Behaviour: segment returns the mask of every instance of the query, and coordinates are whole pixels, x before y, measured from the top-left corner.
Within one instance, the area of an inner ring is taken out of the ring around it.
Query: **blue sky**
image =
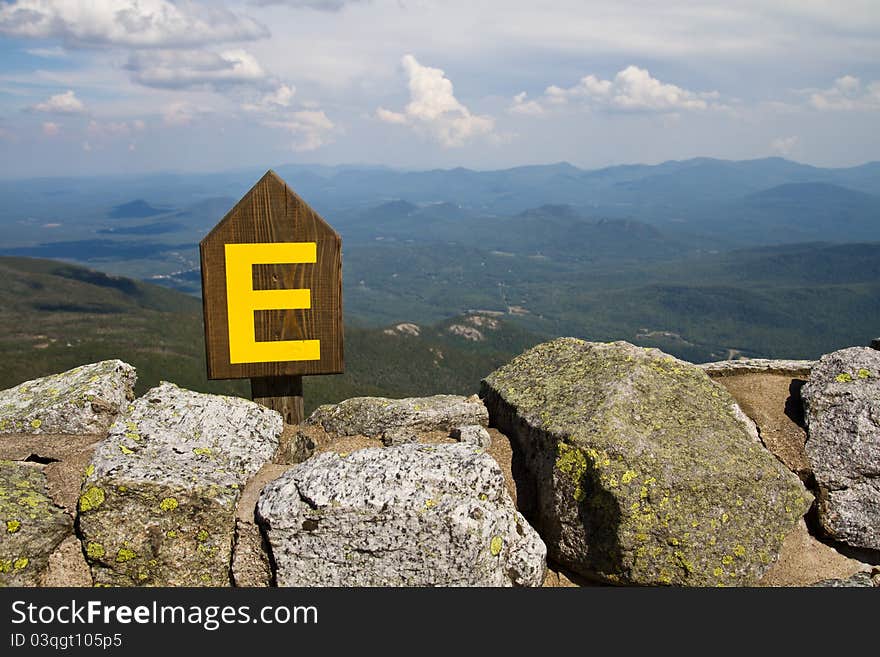
[[[411,168],[464,166],[483,169],[562,161],[589,168],[629,162],[655,162],[699,156],[744,159],[778,155],[821,166],[847,166],[880,159],[880,4],[875,0],[602,1],[434,0],[252,0],[241,2],[153,0],[6,0],[0,8],[0,177],[137,172],[161,170],[214,170],[292,162],[379,164]]]

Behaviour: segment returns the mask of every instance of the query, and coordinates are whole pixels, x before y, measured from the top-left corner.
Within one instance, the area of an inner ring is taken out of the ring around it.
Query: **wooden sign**
[[[254,400],[298,395],[301,408],[301,375],[343,373],[343,358],[341,240],[338,234],[273,172],[269,171],[200,242],[202,285],[208,379],[251,378]]]

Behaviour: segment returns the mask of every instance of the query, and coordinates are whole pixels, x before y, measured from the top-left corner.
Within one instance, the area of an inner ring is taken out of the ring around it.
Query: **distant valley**
[[[398,361],[372,352],[374,343],[391,350],[417,344],[423,355],[437,348],[445,355],[435,382],[460,390],[489,371],[479,372],[536,340],[561,335],[653,345],[695,362],[747,355],[807,358],[880,335],[880,162],[847,169],[822,169],[774,158],[737,163],[703,158],[657,165],[634,165],[587,171],[563,164],[480,172],[463,169],[411,172],[362,167],[280,166],[275,170],[343,235],[344,286],[348,355],[355,373],[317,396],[328,399],[347,385],[353,391],[403,390],[386,375],[377,387],[354,366]],[[58,259],[117,276],[155,283],[193,296],[175,296],[172,305],[193,304],[176,320],[191,341],[200,332],[198,242],[263,172],[251,170],[216,174],[0,181],[0,225],[5,233],[0,252],[22,268],[22,257]],[[83,288],[67,298],[28,307],[32,323],[70,322],[72,315],[104,312],[76,298],[88,298],[92,288]],[[471,342],[442,328],[461,323],[473,308],[499,313],[503,327],[491,340]],[[138,306],[137,330],[169,333],[169,325]],[[401,324],[419,325],[420,334],[405,343],[382,331]],[[180,374],[191,384],[203,356],[190,344],[191,374]],[[410,355],[422,370],[434,368],[433,361]],[[124,311],[103,314],[117,318],[135,312],[123,303]],[[174,364],[157,355],[157,369]],[[457,362],[457,349],[471,355]]]

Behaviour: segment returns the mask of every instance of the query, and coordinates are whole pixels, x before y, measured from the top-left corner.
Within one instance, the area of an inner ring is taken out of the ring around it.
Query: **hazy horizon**
[[[706,160],[736,164],[766,160],[777,160],[800,166],[814,168],[818,170],[844,170],[879,164],[880,160],[868,160],[850,165],[836,166],[825,166],[778,156],[770,156],[737,160],[696,155],[695,157],[678,160],[670,159],[653,162],[623,162],[592,167],[579,166],[567,161],[511,163],[507,166],[493,167],[474,167],[455,165],[434,167],[400,166],[379,163],[355,162],[324,163],[287,161],[268,164],[253,164],[248,166],[195,169],[160,169],[132,172],[102,172],[85,174],[31,175],[4,175],[0,172],[0,180],[7,181],[47,179],[58,179],[129,178],[174,175],[184,176],[249,174],[255,171],[262,172],[290,167],[320,169],[340,169],[359,170],[374,169],[405,173],[424,173],[432,171],[450,171],[461,169],[477,173],[487,173],[535,167],[571,166],[585,172],[591,172],[618,167],[653,167],[667,164]]]

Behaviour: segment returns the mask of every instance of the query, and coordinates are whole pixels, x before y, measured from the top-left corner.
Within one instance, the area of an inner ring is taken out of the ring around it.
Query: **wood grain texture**
[[[281,376],[277,377],[263,377],[251,379],[251,400],[280,413],[285,423],[295,425],[301,423],[304,419],[304,406],[302,380],[302,376]]]
[[[343,373],[342,276],[341,237],[273,172],[269,171],[214,228],[200,243],[201,267],[208,379],[219,379]],[[294,289],[311,289],[311,309],[256,311],[254,320],[256,341],[320,339],[320,360],[230,364],[226,288],[225,243],[268,243],[272,242],[315,242],[317,246],[317,262],[313,264],[259,265],[253,266],[253,286],[255,290]]]

